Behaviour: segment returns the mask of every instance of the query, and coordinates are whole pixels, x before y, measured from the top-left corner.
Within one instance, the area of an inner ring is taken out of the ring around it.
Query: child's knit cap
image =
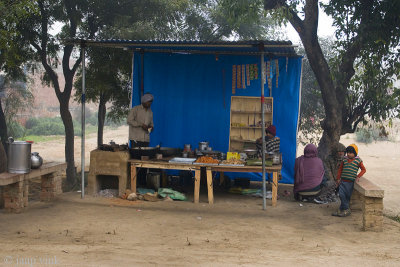
[[[358,147],[354,144],[349,145],[346,149],[346,153],[353,153],[356,157],[358,154]]]

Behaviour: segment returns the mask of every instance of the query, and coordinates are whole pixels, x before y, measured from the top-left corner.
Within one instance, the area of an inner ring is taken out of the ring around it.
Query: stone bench
[[[363,214],[362,222],[364,231],[383,231],[383,204],[384,190],[379,187],[365,177],[361,177],[359,182],[354,184],[354,189],[351,200],[351,208],[354,210],[361,210]]]
[[[44,164],[38,169],[32,169],[29,173],[23,174],[15,174],[6,172],[0,173],[0,187],[3,187],[2,196],[5,210],[8,212],[20,213],[24,208],[28,206],[29,182],[29,179],[41,178],[41,184],[40,201],[49,201],[54,200],[55,196],[62,193],[61,172],[66,170],[67,163],[62,163],[50,162]]]

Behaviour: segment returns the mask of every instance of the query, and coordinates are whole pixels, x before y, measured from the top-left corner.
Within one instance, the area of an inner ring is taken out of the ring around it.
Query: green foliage
[[[57,117],[58,118],[46,118],[30,119],[29,122],[27,129],[28,129],[26,133],[28,135],[42,135],[46,136],[51,135],[64,135],[65,133],[64,127],[61,118]]]
[[[214,19],[215,23],[221,29],[220,34],[220,38],[223,37],[228,38],[233,36],[237,39],[241,39],[245,40],[252,39],[278,39],[282,34],[278,29],[279,22],[264,10],[262,0],[223,0],[215,2],[218,4],[208,10],[210,17]]]
[[[0,75],[0,93],[2,93],[3,97],[0,97],[1,105],[3,109],[4,118],[1,118],[0,120],[4,119],[6,125],[8,130],[7,132],[1,127],[0,131],[2,131],[1,136],[6,139],[7,136],[19,137],[23,136],[25,130],[18,122],[18,115],[26,112],[30,112],[30,107],[33,102],[33,96],[30,91],[28,87],[26,82],[16,80],[8,79],[11,77]]]
[[[34,135],[27,135],[20,139],[26,141],[33,141],[34,143],[45,142],[56,140],[59,140],[63,137],[61,136],[46,136],[38,135],[40,136]]]
[[[396,135],[397,137],[397,132],[393,132],[398,130],[399,129],[395,129],[394,130],[393,125],[391,120],[387,122],[382,122],[376,123],[372,121],[363,125],[362,127],[357,128],[356,133],[355,131],[356,136],[356,140],[359,142],[368,143],[379,141],[395,141]]]
[[[358,128],[355,133],[357,142],[368,143],[372,143],[372,142],[377,140],[379,136],[379,131],[378,133],[377,129],[367,128]]]
[[[29,43],[22,38],[20,29],[17,26],[19,22],[37,11],[34,5],[34,1],[28,0],[21,0],[17,1],[7,0],[2,0],[0,3],[0,70],[7,74],[9,77],[22,79],[25,76],[23,68],[23,64],[32,58],[31,49]]]
[[[8,126],[8,135],[16,139],[16,138],[20,138],[24,136],[25,134],[25,129],[21,124],[16,121],[12,121],[10,122],[9,122],[7,126]]]
[[[384,215],[387,217],[392,220],[396,221],[396,222],[400,223],[400,215],[390,216],[392,215]]]
[[[350,132],[355,129],[360,122],[366,123],[368,118],[378,122],[389,118],[400,117],[400,86],[395,86],[394,81],[400,77],[400,66],[399,62],[400,52],[398,48],[400,44],[400,15],[400,1],[382,1],[372,0],[365,3],[358,1],[352,1],[334,0],[322,5],[327,13],[332,17],[337,28],[335,48],[338,52],[335,66],[338,66],[350,56],[348,52],[355,50],[350,55],[355,54],[353,66],[355,70],[345,93],[346,99],[343,124],[345,132]],[[351,69],[341,69],[337,67],[331,69],[335,78],[335,82],[340,85],[341,81]]]
[[[322,128],[326,131],[325,139],[322,146],[337,142],[337,135],[332,134],[336,131],[339,135],[355,132],[359,124],[372,120],[377,122],[389,118],[400,117],[400,88],[394,85],[394,80],[399,79],[400,71],[399,59],[400,55],[399,47],[400,43],[400,1],[379,0],[359,1],[332,0],[328,2],[320,1],[304,1],[298,0],[290,1],[264,0],[264,8],[282,23],[288,20],[298,32],[301,38],[307,54],[313,67],[315,79],[311,77],[310,81],[318,81],[319,87],[305,81],[307,87],[303,86],[303,92],[308,89],[306,103],[302,102],[301,127],[306,133],[316,129],[318,134]],[[319,4],[333,20],[333,24],[336,28],[336,40],[330,46],[328,51],[333,51],[330,56],[324,51],[323,56],[319,53],[319,45],[324,50],[323,41],[317,37],[318,17],[316,10]],[[368,130],[359,130],[360,139],[367,140],[374,139],[374,133]],[[325,146],[322,151],[328,152]],[[323,122],[320,129],[319,122]],[[303,83],[306,78],[303,74]],[[308,72],[307,67],[303,70]]]
[[[307,56],[305,56],[303,61],[302,70],[302,79],[301,100],[299,130],[301,133],[301,138],[298,140],[304,145],[311,143],[317,144],[322,133],[321,123],[325,116],[325,112],[320,89],[314,73],[311,67]],[[332,60],[335,55],[332,51],[331,48],[334,42],[330,37],[325,39],[320,39],[321,47],[327,60]],[[297,52],[302,55],[305,55],[304,47],[300,45]]]
[[[88,108],[86,108],[85,113],[85,121],[86,125],[90,125],[97,126],[98,123],[97,112],[93,112]],[[78,124],[81,125],[81,111],[80,109],[72,115],[75,115],[73,116],[74,124]]]
[[[42,136],[61,135],[65,135],[64,125],[60,117],[54,117],[52,118],[33,118],[29,119],[26,123],[26,135],[31,136]],[[74,128],[74,132],[75,136],[81,136],[81,122],[74,120],[73,122]],[[96,126],[91,124],[87,124],[86,129],[86,133],[94,132],[97,130]]]
[[[109,126],[110,127],[115,128],[119,127],[123,125],[127,125],[126,120],[126,116],[124,119],[118,120],[114,120],[109,117],[108,115],[105,122],[105,126]]]

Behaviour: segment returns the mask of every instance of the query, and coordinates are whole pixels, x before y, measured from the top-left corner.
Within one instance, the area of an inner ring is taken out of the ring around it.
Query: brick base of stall
[[[24,187],[24,180],[19,182],[8,185],[3,188],[3,193],[4,207],[7,213],[8,212],[20,213],[22,210],[27,204],[27,195],[25,201],[24,192],[25,192]]]
[[[52,201],[58,195],[62,193],[62,184],[61,175],[58,173],[52,173],[45,175],[41,176],[41,185],[40,200],[43,201]]]

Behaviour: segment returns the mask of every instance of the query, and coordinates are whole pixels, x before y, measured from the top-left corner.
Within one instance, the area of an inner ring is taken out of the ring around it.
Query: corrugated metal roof
[[[123,48],[146,52],[168,52],[175,53],[179,52],[207,54],[211,53],[230,54],[259,54],[264,53],[276,56],[298,56],[295,51],[291,41],[252,40],[234,41],[204,41],[182,40],[135,40],[113,39],[103,39],[99,40],[83,39],[72,39],[70,40],[64,40],[64,44],[69,44],[91,46],[106,47]]]

